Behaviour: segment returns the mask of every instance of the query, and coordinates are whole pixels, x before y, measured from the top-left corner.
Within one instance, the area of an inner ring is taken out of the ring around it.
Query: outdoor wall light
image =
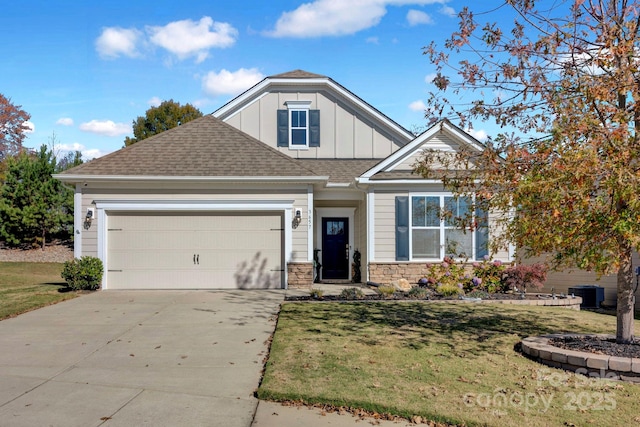
[[[301,209],[295,209],[295,214],[293,219],[293,223],[292,225],[294,229],[298,227],[301,222]]]
[[[94,208],[88,208],[85,217],[84,224],[84,228],[88,230],[90,228],[92,221],[94,217]]]

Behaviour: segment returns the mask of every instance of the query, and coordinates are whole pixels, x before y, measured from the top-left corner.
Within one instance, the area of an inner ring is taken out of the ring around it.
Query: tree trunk
[[[45,244],[46,232],[43,228],[42,233],[42,237],[41,250],[44,251],[45,249]]]
[[[630,343],[633,341],[634,319],[634,280],[632,268],[631,249],[625,247],[623,258],[617,274],[617,320],[616,343]]]

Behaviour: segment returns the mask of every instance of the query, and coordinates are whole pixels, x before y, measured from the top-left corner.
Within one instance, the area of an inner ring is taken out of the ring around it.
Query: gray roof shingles
[[[260,177],[293,176],[308,177],[319,176],[316,172],[302,163],[268,146],[262,142],[209,115],[202,117],[139,142],[110,154],[65,171],[60,175],[115,176],[174,176],[203,177]]]

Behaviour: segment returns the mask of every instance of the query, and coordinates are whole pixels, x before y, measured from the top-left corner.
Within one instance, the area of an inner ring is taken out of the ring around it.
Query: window
[[[311,101],[286,101],[287,110],[277,110],[277,125],[278,129],[277,140],[277,147],[287,147],[291,149],[304,149],[320,146],[320,111],[316,110],[310,109]]]
[[[307,118],[308,110],[289,110],[290,116],[290,140],[291,146],[302,147],[308,146],[308,129],[307,125],[308,121]]]
[[[411,254],[411,259],[429,259],[438,260],[450,255],[459,258],[479,259],[488,253],[488,226],[486,213],[481,211],[471,212],[472,206],[472,200],[468,198],[457,198],[446,195],[411,196],[410,230]],[[475,231],[463,230],[459,226],[460,219],[469,218],[470,214],[477,225]]]

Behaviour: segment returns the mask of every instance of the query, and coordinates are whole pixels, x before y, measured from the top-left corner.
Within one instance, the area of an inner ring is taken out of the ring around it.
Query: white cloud
[[[437,77],[437,73],[429,73],[431,74],[427,74],[424,79],[425,83],[430,84],[432,84],[434,79]]]
[[[433,20],[430,15],[422,11],[411,9],[407,14],[407,20],[410,26],[414,26],[424,24],[433,24]]]
[[[79,129],[83,131],[111,137],[118,136],[129,134],[133,131],[130,124],[120,123],[116,123],[110,120],[92,120],[85,123],[80,124]]]
[[[316,0],[309,3],[305,3],[292,11],[284,12],[275,24],[275,29],[265,34],[274,37],[286,37],[303,38],[325,36],[335,36],[353,34],[357,32],[374,26],[378,24],[387,11],[387,6],[442,4],[448,0],[355,0],[351,1],[337,0]]]
[[[255,68],[247,69],[241,68],[233,73],[225,69],[218,72],[210,72],[202,79],[202,83],[204,92],[211,96],[226,95],[235,95],[240,93],[254,85],[263,79],[264,75]]]
[[[146,101],[148,102],[146,103],[152,107],[156,107],[159,106],[162,102],[162,101],[159,97],[155,96]]]
[[[378,44],[379,44],[379,38],[377,37],[368,37],[365,41],[367,42],[365,43]]]
[[[141,39],[142,33],[136,29],[127,29],[116,27],[108,27],[103,29],[102,33],[95,42],[96,49],[101,58],[108,59],[115,59],[122,55],[133,58],[139,56],[137,45]]]
[[[74,122],[72,118],[64,117],[57,120],[56,123],[57,124],[65,126],[71,126],[75,123]]]
[[[33,122],[26,120],[28,121],[23,122],[23,127],[25,128],[23,132],[26,134],[29,134],[35,132],[35,125]]]
[[[146,30],[150,37],[151,43],[164,48],[181,59],[194,56],[197,63],[204,61],[208,56],[208,50],[211,48],[224,48],[232,46],[235,42],[238,35],[238,31],[228,23],[218,22],[214,22],[211,17],[205,16],[198,21],[186,20],[175,21],[163,26],[147,26]]]
[[[482,142],[487,140],[488,136],[487,132],[485,130],[479,129],[480,130],[472,129],[467,129],[466,132],[468,133],[478,140]]]
[[[449,6],[445,6],[442,6],[439,11],[440,13],[449,17],[455,17],[456,15],[455,9]]]
[[[413,111],[418,111],[423,112],[425,111],[427,107],[423,101],[421,100],[416,100],[409,104],[409,109]]]

